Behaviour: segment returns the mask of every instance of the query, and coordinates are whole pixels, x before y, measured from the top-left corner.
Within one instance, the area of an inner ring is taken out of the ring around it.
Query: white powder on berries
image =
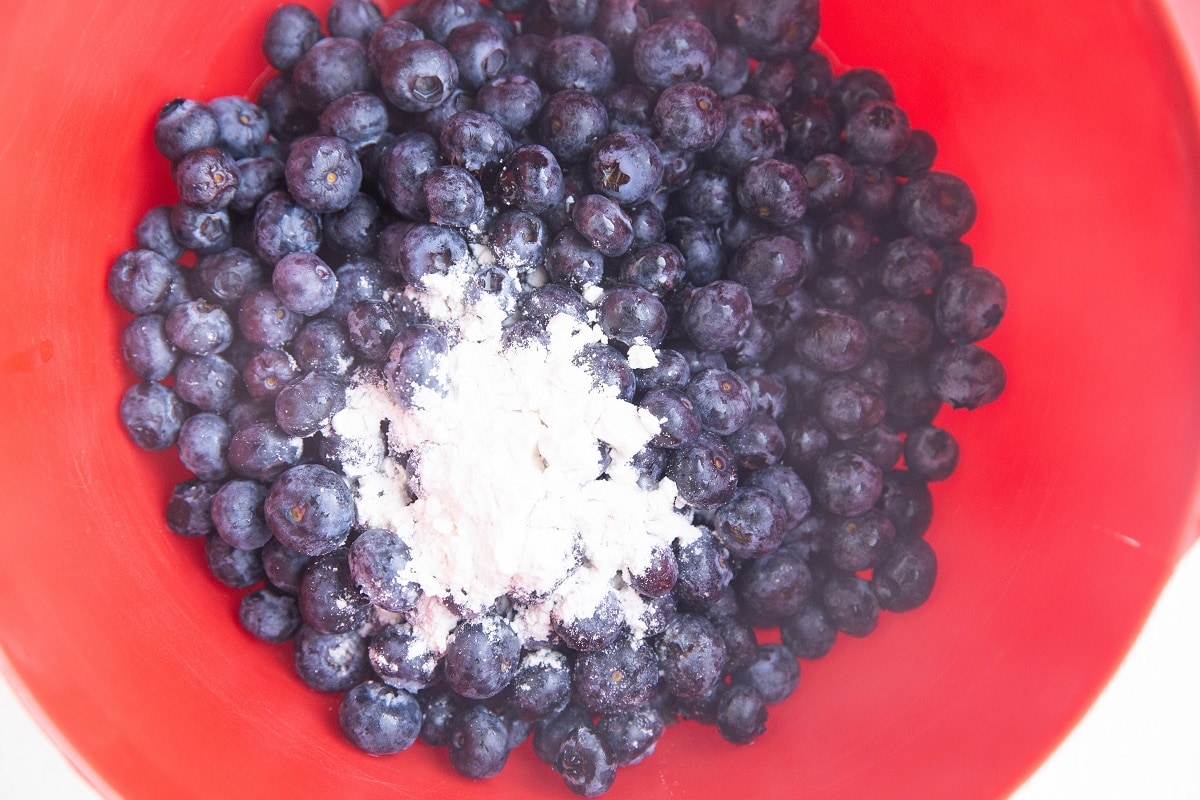
[[[690,517],[676,506],[676,486],[667,478],[651,489],[642,488],[630,461],[659,430],[659,420],[608,390],[595,388],[591,376],[573,362],[583,345],[605,341],[597,326],[557,314],[548,325],[549,346],[536,343],[504,348],[501,335],[514,307],[517,274],[508,275],[508,290],[492,293],[477,290],[474,273],[489,262],[487,250],[476,245],[472,258],[404,293],[452,343],[439,368],[448,393],[418,388],[413,409],[396,404],[377,372],[360,371],[347,393],[347,407],[333,418],[331,426],[343,443],[343,470],[355,491],[360,524],[396,531],[412,549],[407,579],[419,584],[424,596],[407,621],[431,650],[441,653],[457,622],[500,607],[524,643],[550,641],[553,621],[588,617],[610,592],[615,593],[634,637],[645,631],[643,599],[626,585],[630,576],[646,570],[656,549],[696,537]],[[657,363],[652,348],[632,348],[629,359],[639,368]]]

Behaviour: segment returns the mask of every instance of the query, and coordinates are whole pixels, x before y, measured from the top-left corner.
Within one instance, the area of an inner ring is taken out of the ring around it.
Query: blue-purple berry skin
[[[416,698],[408,692],[374,681],[366,681],[353,688],[343,696],[339,706],[338,717],[342,732],[352,744],[373,755],[389,755],[408,749],[416,740],[421,729],[422,711]]]
[[[269,643],[280,644],[290,640],[299,628],[302,622],[296,599],[290,595],[271,587],[265,587],[253,591],[244,596],[240,602],[238,611],[239,621],[244,629],[256,638]]]
[[[276,538],[292,549],[315,557],[331,552],[343,544],[354,521],[355,511],[353,496],[343,477],[322,466],[313,464],[302,464],[290,468],[282,474],[270,490],[264,504],[266,519]]]

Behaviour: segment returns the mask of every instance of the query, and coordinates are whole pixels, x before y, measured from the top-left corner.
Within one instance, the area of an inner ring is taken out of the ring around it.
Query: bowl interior
[[[1190,84],[1160,6],[1150,2],[961,2],[825,0],[822,39],[844,66],[872,66],[888,74],[916,126],[932,131],[940,143],[939,167],[967,178],[980,200],[979,222],[967,238],[979,262],[1007,280],[1010,315],[986,345],[1005,361],[1011,381],[1003,398],[978,412],[941,417],[964,447],[959,473],[934,489],[937,512],[928,538],[939,554],[941,580],[929,605],[906,615],[887,615],[869,639],[841,638],[829,657],[806,664],[794,698],[772,709],[768,733],[748,749],[725,744],[713,730],[688,723],[669,731],[652,759],[620,773],[613,798],[756,796],[796,798],[995,798],[1019,784],[1086,708],[1124,653],[1175,560],[1188,543],[1200,428],[1200,155]],[[373,759],[344,744],[335,726],[336,698],[310,692],[291,673],[288,649],[254,642],[235,622],[237,595],[206,576],[200,544],[170,535],[160,518],[171,485],[185,476],[172,453],[145,455],[127,441],[116,418],[117,398],[131,381],[114,346],[125,316],[108,301],[103,284],[111,258],[132,245],[132,226],[151,204],[173,201],[167,168],[153,151],[150,120],[165,99],[243,93],[265,73],[257,41],[275,1],[239,0],[221,10],[187,0],[16,2],[0,24],[0,153],[7,308],[0,317],[0,509],[0,648],[47,727],[99,785],[121,797],[526,797],[533,791],[566,792],[525,747],[497,780],[475,784],[455,776],[441,752],[420,745],[397,757]]]

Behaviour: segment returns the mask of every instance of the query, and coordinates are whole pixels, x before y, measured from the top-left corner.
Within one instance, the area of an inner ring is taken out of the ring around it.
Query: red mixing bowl
[[[798,693],[772,711],[767,734],[749,748],[729,746],[712,729],[685,722],[667,733],[654,758],[620,773],[611,798],[999,798],[1019,784],[1085,711],[1130,645],[1172,567],[1194,536],[1200,416],[1200,128],[1179,26],[1200,30],[1200,9],[1177,0],[1174,16],[1152,0],[887,0],[825,0],[822,39],[843,66],[873,66],[887,73],[916,125],[936,133],[940,167],[966,177],[979,197],[979,222],[968,238],[980,263],[1003,276],[1009,288],[1010,314],[988,345],[1008,365],[1010,384],[1001,400],[972,414],[946,413],[942,420],[964,447],[959,473],[935,489],[937,515],[928,537],[940,556],[940,581],[929,604],[906,615],[885,615],[876,633],[862,641],[843,637],[828,657],[805,665]],[[288,649],[257,643],[236,624],[236,595],[206,575],[200,543],[170,535],[161,518],[170,487],[184,475],[172,452],[148,455],[131,446],[117,422],[117,398],[132,380],[114,346],[125,317],[105,295],[106,271],[148,206],[173,200],[168,171],[151,146],[151,120],[165,99],[244,93],[265,74],[257,40],[275,1],[8,0],[0,27],[0,237],[4,247],[0,320],[0,664],[51,734],[105,795],[126,798],[407,798],[568,796],[557,777],[523,748],[496,780],[474,784],[452,773],[444,752],[420,745],[396,757],[373,759],[342,741],[335,724],[336,698],[308,691],[290,671]]]

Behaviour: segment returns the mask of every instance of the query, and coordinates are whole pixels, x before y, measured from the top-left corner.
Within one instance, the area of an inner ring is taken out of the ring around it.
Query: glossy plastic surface
[[[845,65],[877,66],[889,75],[916,125],[933,131],[941,143],[940,167],[964,175],[980,197],[980,221],[968,237],[980,263],[1005,277],[1011,314],[988,344],[1009,366],[1010,385],[1002,400],[976,413],[944,416],[964,450],[960,473],[935,489],[937,516],[928,537],[939,553],[942,578],[929,605],[906,615],[888,615],[867,640],[841,639],[829,657],[806,665],[797,695],[772,711],[768,734],[748,749],[725,744],[714,731],[687,723],[669,731],[654,758],[621,773],[611,798],[1000,798],[1013,789],[1085,710],[1128,647],[1176,558],[1191,541],[1200,422],[1200,162],[1192,90],[1161,6],[1152,2],[825,0],[824,41]],[[374,759],[351,749],[336,733],[335,698],[311,693],[291,674],[288,651],[252,641],[235,623],[236,595],[205,575],[200,542],[177,539],[160,522],[169,487],[184,474],[170,452],[147,457],[127,442],[116,420],[117,397],[130,381],[113,344],[126,318],[104,294],[105,273],[146,207],[172,199],[167,169],[152,151],[150,121],[164,99],[243,92],[264,73],[256,42],[273,2],[198,3],[193,0],[8,1],[0,28],[0,237],[4,248],[0,322],[0,647],[15,678],[57,738],[102,790],[124,798],[404,798],[569,796],[557,778],[523,748],[498,780],[473,784],[454,775],[441,752],[420,746],[396,758]]]

